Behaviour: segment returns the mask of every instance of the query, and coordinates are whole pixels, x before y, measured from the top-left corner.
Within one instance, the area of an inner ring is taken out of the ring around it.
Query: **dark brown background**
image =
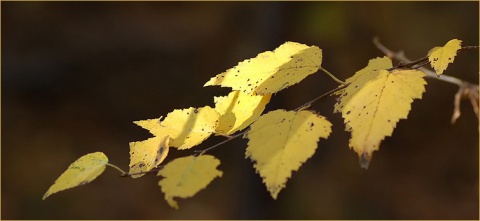
[[[211,77],[261,52],[274,49],[287,40],[322,47],[324,55],[322,66],[343,80],[367,65],[369,59],[384,55],[371,44],[373,36],[379,36],[384,44],[394,50],[404,50],[411,59],[423,57],[432,48],[455,38],[462,39],[465,45],[478,45],[479,31],[478,2],[243,2],[71,2],[2,2],[2,140],[1,219],[478,219],[478,122],[467,100],[462,103],[462,116],[454,126],[450,123],[456,86],[428,78],[427,90],[422,99],[414,102],[408,120],[401,120],[391,138],[386,138],[367,171],[360,169],[357,155],[348,148],[349,133],[345,132],[341,116],[333,113],[334,98],[329,98],[312,106],[334,123],[332,136],[320,143],[317,151],[288,182],[276,201],[272,200],[248,159],[244,159],[246,140],[236,140],[210,152],[221,160],[220,168],[225,174],[194,197],[179,201],[180,211],[168,207],[157,184],[159,177],[149,176],[134,180],[118,178],[118,173],[110,168],[91,184],[53,195],[45,201],[40,200],[47,189],[69,164],[85,153],[104,151],[112,163],[128,169],[128,142],[147,139],[150,135],[131,121],[164,116],[173,109],[213,105],[213,96],[227,94],[228,88],[201,87]],[[266,109],[292,109],[338,85],[322,73],[317,73],[299,84],[275,95]],[[473,82],[478,82],[478,53],[467,53],[458,57],[445,73]],[[201,149],[223,140],[216,136],[196,148]],[[172,151],[167,161],[193,152]]]

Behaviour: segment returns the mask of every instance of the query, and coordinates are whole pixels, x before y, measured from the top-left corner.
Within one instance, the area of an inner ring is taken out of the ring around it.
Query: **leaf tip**
[[[371,159],[372,155],[365,152],[363,154],[362,152],[362,156],[361,154],[359,160],[360,167],[366,170],[368,169]]]
[[[179,209],[178,203],[172,198],[174,197],[167,197],[165,198],[170,207],[171,207],[177,210]]]
[[[49,196],[51,195],[48,193],[48,190],[47,193],[46,192],[42,198],[42,200],[44,200]]]

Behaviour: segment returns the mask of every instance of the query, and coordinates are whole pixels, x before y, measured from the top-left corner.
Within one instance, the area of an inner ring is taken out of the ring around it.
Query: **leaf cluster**
[[[128,173],[115,166],[108,163],[108,158],[101,152],[88,154],[75,161],[57,180],[44,195],[43,199],[59,191],[89,183],[102,173],[108,164],[122,172],[122,176],[138,178],[148,173],[153,172],[162,177],[159,184],[167,202],[171,207],[179,209],[175,198],[191,197],[224,173],[216,168],[220,165],[220,160],[206,153],[210,150],[233,139],[241,136],[249,141],[244,156],[250,159],[272,197],[276,199],[288,180],[315,152],[321,139],[327,139],[331,133],[332,124],[323,116],[310,109],[310,104],[329,95],[336,96],[337,102],[332,110],[344,117],[345,129],[351,133],[349,145],[358,155],[361,167],[368,168],[373,152],[379,150],[381,141],[392,134],[399,120],[407,118],[414,99],[421,99],[426,87],[425,73],[416,69],[424,64],[427,59],[438,75],[442,74],[461,48],[461,40],[452,39],[445,46],[433,48],[425,58],[406,64],[401,64],[394,67],[389,57],[374,58],[369,61],[368,65],[343,82],[322,67],[322,50],[318,47],[292,42],[286,42],[273,51],[264,52],[244,61],[207,81],[204,86],[230,87],[232,91],[224,96],[213,97],[214,106],[192,107],[174,110],[166,115],[153,119],[142,120],[133,122],[154,135],[149,139],[130,143],[130,161]],[[341,85],[337,88],[326,93],[295,110],[275,110],[262,114],[274,94],[300,82],[320,69]],[[182,151],[196,147],[212,135],[223,136],[227,139],[221,143],[188,156],[174,159],[161,166],[172,148]]]

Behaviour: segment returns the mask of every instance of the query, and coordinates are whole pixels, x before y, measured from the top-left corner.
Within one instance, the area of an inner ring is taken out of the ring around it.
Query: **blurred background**
[[[244,157],[247,140],[235,140],[209,152],[221,160],[220,170],[225,174],[191,199],[179,199],[180,210],[171,209],[165,201],[158,185],[159,178],[152,175],[138,179],[118,178],[119,173],[111,168],[90,184],[55,194],[42,202],[42,196],[59,175],[77,158],[90,152],[103,151],[111,162],[127,171],[129,160],[129,142],[147,139],[151,135],[131,121],[161,117],[175,109],[213,105],[213,96],[227,95],[229,88],[202,87],[210,78],[261,52],[274,49],[286,41],[294,41],[309,45],[316,45],[323,49],[323,67],[344,80],[367,65],[369,59],[384,56],[371,42],[376,35],[382,43],[394,51],[403,50],[410,59],[422,58],[433,47],[443,45],[452,38],[463,39],[463,45],[479,45],[479,2],[1,2],[2,49],[1,104],[1,219],[479,219],[478,167],[479,143],[478,121],[468,100],[462,102],[462,114],[454,126],[450,123],[457,86],[429,78],[423,100],[415,100],[408,118],[399,122],[392,136],[384,140],[379,151],[375,152],[369,170],[360,169],[357,154],[348,148],[349,133],[345,132],[340,114],[333,114],[334,97],[330,97],[311,106],[334,124],[329,139],[321,141],[315,154],[291,178],[276,200],[272,199],[249,160]],[[300,83],[276,94],[266,110],[294,108],[338,86],[334,81],[320,72],[310,76]],[[445,73],[478,84],[478,51],[459,55]],[[194,153],[193,151],[172,151],[165,161]],[[196,148],[203,149],[223,140],[219,137],[212,137]]]

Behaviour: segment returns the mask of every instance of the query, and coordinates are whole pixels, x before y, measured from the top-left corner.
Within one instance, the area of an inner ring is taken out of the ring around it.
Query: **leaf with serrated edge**
[[[177,109],[169,113],[163,121],[160,121],[161,118],[136,121],[134,123],[149,131],[154,135],[160,137],[168,136],[172,139],[169,143],[170,147],[175,147],[181,150],[191,148],[201,143],[209,137],[215,130],[218,125],[220,116],[216,110],[208,106],[196,108],[191,107],[186,109]]]
[[[249,140],[245,155],[254,162],[254,166],[261,177],[272,197],[276,199],[279,192],[284,188],[287,181],[293,171],[297,171],[304,162],[313,155],[317,147],[317,143],[320,138],[327,138],[331,132],[331,123],[321,116],[306,110],[297,112],[293,111],[275,110],[263,115],[256,121],[252,125],[246,136]]]
[[[392,64],[389,58],[384,57],[371,60],[368,67],[357,72],[353,77],[355,80],[345,89],[340,97],[340,101],[335,106],[335,111],[341,112],[345,122],[347,131],[351,131],[352,135],[349,145],[359,155],[361,166],[367,169],[373,152],[379,149],[380,142],[387,136],[391,136],[393,130],[400,119],[406,119],[411,107],[412,99],[420,99],[425,89],[426,81],[422,78],[426,75],[423,72],[415,70],[395,70],[390,73],[384,69],[391,68]]]
[[[271,95],[264,95],[266,96],[248,94],[238,91],[232,91],[228,96],[214,97],[215,105],[215,110],[221,115],[219,125],[216,129],[218,133],[229,135],[234,133],[247,127],[260,116],[264,109],[267,103],[270,101]]]
[[[100,152],[93,153],[87,154],[81,157],[71,164],[65,172],[61,174],[59,178],[55,182],[48,190],[45,194],[42,199],[45,200],[49,196],[54,193],[86,184],[92,181],[100,175],[105,169],[108,163],[108,159],[104,153]]]
[[[461,46],[462,41],[457,39],[453,39],[449,41],[442,47],[436,47],[429,51],[428,55],[429,61],[431,65],[434,69],[437,74],[438,75],[442,74],[446,69],[448,67],[449,63],[453,63],[453,62],[458,50],[462,47]]]
[[[137,173],[147,172],[158,166],[166,157],[169,151],[169,143],[170,139],[168,135],[161,137],[153,137],[143,141],[133,142],[129,142],[130,148],[130,161],[129,168],[130,166],[129,174],[135,174],[130,177],[134,178],[139,178],[145,174],[136,174]]]
[[[254,94],[261,95],[272,94],[298,83],[309,75],[315,73],[320,67],[322,59],[322,50],[315,46],[309,46],[294,42],[286,42],[273,51],[268,51],[258,54],[257,57],[240,62],[238,65],[210,79],[204,86],[218,85],[224,87],[230,87],[234,90],[241,91],[248,94]]]
[[[165,199],[170,206],[178,210],[178,205],[174,198],[175,197],[185,198],[190,197],[206,187],[214,178],[222,176],[222,172],[215,168],[220,164],[220,161],[211,155],[202,155],[197,157],[193,156],[178,158],[166,164],[164,168],[157,173],[165,178],[158,182],[162,191],[165,195]]]

